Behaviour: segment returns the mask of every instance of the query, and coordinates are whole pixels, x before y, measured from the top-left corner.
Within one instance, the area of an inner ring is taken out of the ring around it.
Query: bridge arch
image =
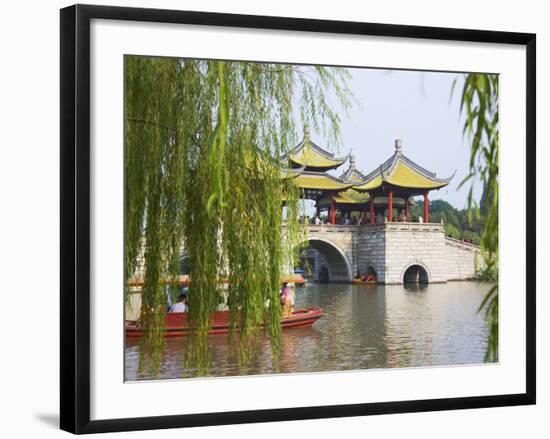
[[[336,244],[327,239],[317,238],[309,238],[305,241],[303,243],[316,250],[324,260],[325,263],[315,268],[319,275],[319,271],[323,265],[328,272],[328,279],[326,279],[326,272],[323,273],[323,281],[338,282],[347,282],[351,281],[353,276],[352,269],[352,265],[348,257],[342,249]]]
[[[429,271],[425,264],[415,261],[406,265],[402,272],[401,278],[403,283],[431,283],[431,276]]]

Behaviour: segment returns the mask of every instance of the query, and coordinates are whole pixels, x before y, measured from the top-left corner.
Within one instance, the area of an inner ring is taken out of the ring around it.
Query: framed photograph
[[[535,404],[535,119],[535,38],[534,34],[229,14],[79,5],[61,9],[61,428],[73,434]]]

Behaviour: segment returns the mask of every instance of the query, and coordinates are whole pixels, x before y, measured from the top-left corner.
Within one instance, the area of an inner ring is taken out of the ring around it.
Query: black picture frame
[[[536,288],[536,186],[535,164],[536,160],[536,38],[535,34],[322,20],[119,7],[77,5],[61,9],[60,69],[61,107],[60,115],[61,145],[60,159],[61,171],[61,227],[60,350],[60,428],[76,434],[182,427],[339,417],[535,404],[536,398],[535,302]],[[527,149],[526,236],[526,363],[525,393],[501,395],[292,408],[216,413],[189,414],[121,419],[90,420],[90,213],[90,22],[94,19],[119,20],[298,31],[457,41],[512,44],[526,46],[526,145]]]

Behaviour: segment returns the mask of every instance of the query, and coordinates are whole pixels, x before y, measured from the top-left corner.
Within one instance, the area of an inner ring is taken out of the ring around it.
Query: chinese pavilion
[[[409,212],[410,198],[420,195],[424,197],[424,221],[429,223],[429,206],[428,193],[432,190],[438,190],[448,185],[454,174],[444,179],[437,178],[435,174],[421,167],[403,154],[401,139],[396,139],[395,144],[395,153],[377,169],[367,175],[365,181],[360,184],[354,185],[355,190],[368,193],[370,197],[369,208],[370,223],[375,223],[375,216],[383,216],[387,208],[387,218],[388,222],[394,221],[394,212],[397,211],[397,221],[409,222]]]
[[[311,141],[307,126],[304,130],[304,138],[297,146],[286,154],[281,157],[283,164],[292,168],[302,168],[306,171],[321,173],[337,168],[343,164],[349,157],[350,153],[342,157],[335,157],[334,154],[327,151]]]
[[[356,190],[352,187],[343,191],[331,194],[327,197],[320,199],[317,205],[318,212],[327,207],[332,214],[336,210],[349,215],[353,212],[360,212],[362,222],[365,222],[365,215],[368,208],[368,204],[370,197],[368,193],[363,193]],[[340,175],[339,179],[346,182],[350,182],[354,185],[364,182],[366,178],[356,167],[355,156],[349,156],[350,167],[344,173]]]
[[[307,127],[304,131],[304,138],[298,145],[281,158],[282,166],[295,170],[298,174],[293,179],[294,183],[303,191],[303,197],[306,199],[315,200],[318,212],[321,198],[332,197],[349,189],[355,184],[351,181],[345,181],[337,177],[328,174],[327,171],[336,169],[347,161],[350,155],[349,152],[346,156],[340,157],[336,157],[331,153],[312,142]],[[331,219],[331,223],[335,223],[335,207],[334,202],[329,213]]]
[[[355,158],[349,153],[345,156],[339,158],[312,142],[307,128],[304,133],[304,139],[293,149],[281,158],[283,166],[296,173],[292,181],[302,190],[304,199],[315,200],[318,215],[322,209],[328,209],[330,222],[335,225],[335,214],[337,209],[342,213],[361,212],[361,222],[366,222],[366,214],[368,209],[370,223],[386,221],[409,221],[409,207],[412,202],[411,198],[420,195],[424,197],[424,221],[429,223],[428,191],[441,189],[447,185],[453,176],[445,179],[437,178],[435,174],[418,165],[403,154],[401,140],[395,140],[395,153],[377,169],[365,175],[356,168]],[[349,159],[350,167],[338,177],[328,174],[329,170],[335,170]]]

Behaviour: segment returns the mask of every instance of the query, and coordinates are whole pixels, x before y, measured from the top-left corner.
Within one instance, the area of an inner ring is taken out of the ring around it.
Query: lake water
[[[310,328],[289,329],[282,331],[279,370],[274,369],[268,340],[261,340],[256,360],[248,368],[240,368],[236,357],[228,355],[227,337],[223,335],[209,337],[212,360],[210,376],[220,376],[327,371],[468,364],[482,363],[487,343],[488,331],[482,314],[476,312],[490,285],[474,282],[450,282],[446,284],[415,285],[411,286],[395,285],[358,286],[343,284],[312,284],[296,290],[296,306],[320,306],[326,314]],[[160,375],[152,378],[147,370],[138,372],[140,350],[138,340],[127,338],[125,352],[125,374],[128,381],[148,379],[182,378],[191,375],[183,366],[184,338],[167,339]]]

